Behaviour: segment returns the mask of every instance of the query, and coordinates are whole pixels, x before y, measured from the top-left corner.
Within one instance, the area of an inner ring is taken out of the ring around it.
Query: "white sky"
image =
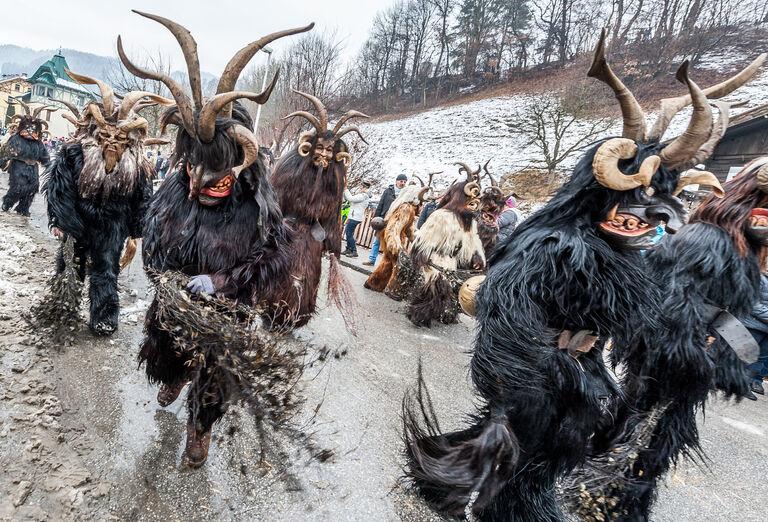
[[[375,13],[389,4],[390,0],[187,0],[129,0],[125,2],[110,0],[37,0],[17,5],[19,15],[14,23],[3,23],[0,32],[0,44],[14,44],[35,49],[69,48],[106,56],[116,56],[116,37],[121,34],[129,56],[140,56],[143,51],[152,53],[158,49],[171,58],[173,69],[184,69],[184,61],[173,36],[160,24],[132,13],[131,8],[163,16],[181,24],[191,31],[197,42],[202,71],[218,75],[234,53],[246,44],[272,32],[305,25],[312,21],[316,23],[314,31],[335,30],[343,43],[345,60],[353,58],[364,42]],[[273,46],[277,51],[296,36],[277,41]],[[250,64],[257,63],[257,57]]]

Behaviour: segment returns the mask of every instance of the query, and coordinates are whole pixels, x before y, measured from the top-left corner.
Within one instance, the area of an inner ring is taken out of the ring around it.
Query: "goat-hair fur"
[[[312,162],[312,154],[302,157],[297,150],[292,150],[279,159],[270,177],[270,181],[277,195],[286,223],[292,229],[291,240],[287,246],[288,250],[289,266],[271,292],[263,295],[262,300],[267,318],[273,329],[283,329],[304,326],[315,313],[318,290],[322,268],[322,257],[326,253],[339,258],[341,250],[341,207],[346,179],[346,169],[342,163],[334,159],[328,168],[315,167]],[[335,140],[334,155],[348,150],[342,140]],[[324,230],[325,238],[321,241],[313,237],[312,230],[319,226]],[[346,284],[343,277],[333,284]],[[325,138],[332,139],[332,133],[326,133]],[[334,294],[335,289],[329,289],[329,295]],[[313,146],[318,138],[313,138]]]
[[[406,245],[414,241],[414,224],[421,202],[419,195],[422,189],[418,186],[409,186],[402,189],[385,216],[386,226],[380,233],[380,252],[382,256],[378,264],[364,284],[366,288],[379,292],[384,292],[389,296],[398,300],[402,298],[402,293],[398,280],[399,267],[398,262],[400,253],[406,250]]]
[[[465,430],[442,435],[428,414],[419,415],[412,406],[406,408],[407,473],[416,488],[440,511],[455,516],[466,514],[493,521],[564,521],[555,493],[555,483],[582,462],[588,454],[594,436],[609,430],[621,393],[603,361],[604,340],[612,337],[617,345],[636,344],[641,332],[659,330],[660,295],[638,252],[614,250],[598,232],[598,226],[614,205],[635,196],[634,191],[616,192],[599,185],[592,174],[592,161],[599,143],[580,160],[571,177],[547,205],[531,217],[494,250],[485,282],[479,289],[476,300],[478,325],[470,371],[480,404]],[[600,338],[592,349],[576,358],[558,347],[558,337],[564,331],[591,331]],[[653,178],[652,186],[660,197],[672,197],[678,175],[662,167]],[[648,155],[658,153],[658,146],[639,145],[638,156],[625,167],[630,172]]]
[[[705,321],[705,305],[713,305],[740,317],[749,313],[759,296],[760,270],[766,247],[749,239],[746,232],[750,211],[766,201],[765,195],[757,188],[754,173],[746,169],[725,186],[726,196],[722,199],[708,198],[697,210],[689,223],[673,236],[667,237],[647,256],[650,272],[664,296],[661,328],[648,332],[642,342],[624,356],[626,370],[621,382],[628,399],[620,413],[619,433],[613,444],[622,444],[634,428],[636,412],[647,413],[667,404],[649,443],[642,448],[633,467],[626,471],[627,486],[609,494],[618,500],[606,514],[611,520],[647,520],[656,497],[656,490],[665,473],[683,457],[703,459],[695,415],[704,408],[710,392],[720,390],[727,397],[741,398],[749,393],[749,380],[742,363],[728,345]]]
[[[252,128],[252,120],[242,105],[235,101],[232,118],[218,118],[216,124],[216,132],[211,143],[202,143],[179,128],[173,162],[180,162],[181,168],[166,179],[153,199],[146,214],[143,253],[144,266],[150,275],[167,271],[180,271],[190,276],[207,274],[211,276],[218,295],[250,305],[258,304],[264,296],[275,291],[288,268],[287,245],[290,240],[290,231],[284,226],[282,215],[272,188],[267,180],[267,171],[261,158],[244,170],[233,185],[231,194],[217,206],[205,206],[189,198],[189,177],[185,171],[188,162],[216,171],[222,171],[240,164],[243,159],[242,151],[226,131],[238,123]],[[146,362],[146,371],[150,381],[173,385],[197,375],[188,356],[176,350],[171,336],[158,325],[158,304],[153,302],[146,316],[144,337],[139,356],[140,363]],[[227,410],[227,396],[220,396],[208,401],[192,393],[187,395],[191,418],[204,419],[203,431],[208,430]],[[163,115],[167,121],[178,108],[172,107]],[[196,385],[191,389],[201,393],[205,387]]]
[[[9,172],[9,188],[2,200],[2,211],[8,211],[14,209],[19,214],[28,216],[30,207],[39,188],[38,164],[31,164],[27,162],[38,162],[44,167],[49,166],[50,160],[48,152],[41,140],[24,139],[18,132],[9,138],[7,142],[0,149],[0,166]]]
[[[458,323],[459,304],[445,272],[482,267],[486,264],[484,250],[477,231],[477,223],[472,213],[462,208],[462,199],[458,192],[463,195],[463,183],[454,185],[443,199],[439,207],[416,233],[410,252],[413,268],[421,273],[419,286],[411,291],[406,315],[413,324],[419,326],[430,326],[433,320],[438,320],[446,324]]]
[[[81,265],[79,272],[83,278],[88,265],[90,308],[89,326],[96,334],[111,334],[118,327],[119,303],[117,288],[120,254],[127,237],[141,238],[144,212],[152,195],[151,166],[148,162],[139,160],[141,152],[128,147],[112,173],[105,173],[100,149],[85,152],[80,141],[63,144],[50,167],[46,172],[43,191],[47,200],[49,225],[58,228],[74,239],[76,257]],[[113,185],[111,178],[132,180],[122,191],[104,191],[105,187]],[[88,189],[83,194],[80,179],[83,175],[92,181],[87,184]],[[57,271],[62,271],[66,265],[60,257],[57,261]]]

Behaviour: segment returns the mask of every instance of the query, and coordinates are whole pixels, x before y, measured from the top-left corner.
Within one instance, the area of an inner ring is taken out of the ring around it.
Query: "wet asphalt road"
[[[115,517],[132,520],[328,520],[339,521],[440,520],[398,485],[402,462],[400,410],[403,394],[415,383],[417,360],[422,356],[426,377],[443,428],[457,428],[472,402],[467,367],[474,321],[464,316],[459,325],[420,329],[412,327],[402,313],[403,305],[363,289],[364,275],[346,269],[346,275],[356,288],[360,306],[361,327],[357,338],[349,334],[336,310],[323,308],[313,321],[294,335],[315,347],[348,348],[347,355],[305,372],[306,418],[321,404],[311,428],[321,446],[334,450],[335,457],[327,463],[312,462],[289,446],[269,449],[265,465],[259,466],[259,444],[250,418],[233,409],[215,430],[208,463],[200,470],[188,470],[182,464],[186,412],[183,399],[162,410],[155,401],[156,388],[148,384],[143,372],[135,368],[144,310],[151,299],[138,257],[120,277],[122,312],[120,331],[110,340],[101,340],[82,333],[81,341],[53,358],[56,392],[67,406],[61,422],[87,430],[90,436],[86,460],[96,480],[109,485],[108,500],[97,518]],[[701,423],[702,442],[710,460],[707,469],[684,461],[668,479],[652,519],[662,521],[768,520],[761,505],[768,494],[768,399],[734,405],[712,401]],[[45,233],[42,203],[37,199],[31,224],[38,236]],[[288,463],[289,473],[279,472]]]

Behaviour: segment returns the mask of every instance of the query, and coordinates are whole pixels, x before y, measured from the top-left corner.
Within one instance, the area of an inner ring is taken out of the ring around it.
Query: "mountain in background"
[[[16,74],[25,73],[31,76],[40,65],[57,53],[59,49],[41,50],[35,50],[10,44],[0,45],[0,74]],[[79,73],[96,77],[104,77],[108,71],[112,69],[118,61],[114,58],[102,56],[70,49],[60,49],[71,68]]]

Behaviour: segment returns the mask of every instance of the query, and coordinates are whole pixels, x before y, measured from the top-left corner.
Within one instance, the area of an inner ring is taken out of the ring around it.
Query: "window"
[[[18,84],[14,84],[14,90],[18,92],[21,90],[21,85],[17,83]]]
[[[53,96],[53,89],[51,88],[47,88],[46,91],[46,96],[50,98],[54,97]]]

